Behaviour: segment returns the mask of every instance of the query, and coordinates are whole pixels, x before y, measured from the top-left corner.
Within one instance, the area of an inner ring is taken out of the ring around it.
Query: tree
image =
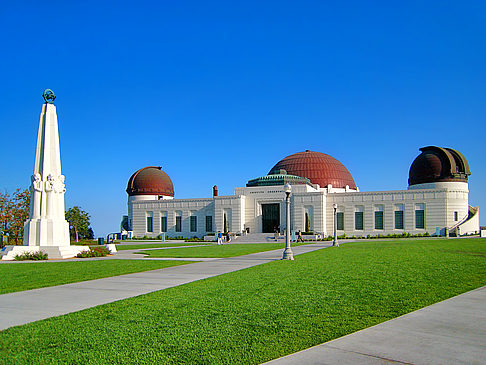
[[[11,234],[17,242],[23,235],[23,231],[25,222],[29,219],[30,201],[30,193],[28,189],[20,190],[22,189],[17,189],[14,194],[12,200],[13,212],[12,221],[10,229]]]
[[[0,232],[3,234],[8,235],[12,243],[18,243],[22,240],[24,223],[28,219],[30,202],[30,192],[26,189],[17,189],[11,197],[7,192],[3,193],[0,193]]]
[[[8,233],[11,220],[12,211],[12,207],[10,195],[6,192],[4,193],[0,193],[0,231],[3,235]]]
[[[71,237],[76,239],[78,243],[80,238],[88,239],[92,239],[94,236],[93,230],[90,226],[90,216],[87,212],[83,210],[78,206],[73,207],[68,209],[65,213],[65,218],[69,223],[70,233]]]

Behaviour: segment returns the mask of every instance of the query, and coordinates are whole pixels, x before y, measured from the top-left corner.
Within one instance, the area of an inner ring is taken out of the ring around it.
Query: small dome
[[[330,184],[336,188],[344,188],[347,186],[352,189],[356,189],[356,185],[352,176],[343,164],[334,158],[328,155],[323,153],[306,150],[305,152],[300,152],[286,157],[280,161],[270,170],[269,175],[274,174],[279,174],[281,170],[286,170],[288,174],[308,178],[314,184],[319,184],[322,188]]]
[[[458,151],[448,148],[444,148],[433,146],[420,148],[421,153],[413,162],[410,168],[408,181],[409,186],[418,184],[440,182],[467,182],[470,173],[468,163],[464,156]]]
[[[174,196],[173,184],[169,176],[165,172],[160,169],[162,167],[150,166],[141,169],[134,173],[130,178],[126,190],[129,196],[142,195],[153,195]]]

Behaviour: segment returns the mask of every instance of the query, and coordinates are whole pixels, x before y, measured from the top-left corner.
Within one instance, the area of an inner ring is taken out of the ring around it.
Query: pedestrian
[[[298,234],[297,242],[304,242],[302,234],[302,233],[299,229]]]
[[[229,231],[228,231],[226,235],[226,243],[230,243],[231,241],[231,235]]]
[[[217,244],[220,245],[223,243],[223,239],[222,236],[223,238],[221,231],[218,231],[217,240]]]
[[[276,226],[274,226],[274,237],[275,241],[277,241],[279,237],[279,228]]]

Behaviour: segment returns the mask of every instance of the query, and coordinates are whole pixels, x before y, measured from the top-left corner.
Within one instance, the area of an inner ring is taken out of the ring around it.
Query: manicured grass
[[[268,243],[246,244],[229,244],[217,245],[215,244],[202,247],[182,248],[144,251],[136,252],[146,254],[152,257],[183,258],[221,258],[238,256],[278,249],[284,249],[285,243],[280,242],[276,243]],[[307,243],[292,243],[292,246],[302,245]]]
[[[486,239],[453,239],[420,241],[414,240],[352,243],[297,256],[295,261],[278,261],[173,288],[6,330],[0,334],[0,358],[6,363],[21,364],[70,363],[98,364],[256,364],[312,346],[376,324],[486,284]]]
[[[184,261],[159,261],[137,260],[112,260],[56,262],[19,263],[0,264],[0,294],[27,290],[89,280],[157,269],[189,263]]]
[[[207,245],[211,243],[203,242],[191,242],[189,243],[175,243],[143,244],[137,244],[123,245],[117,244],[116,246],[117,250],[128,250],[141,249],[152,248],[173,247],[181,247],[185,246],[202,245]]]

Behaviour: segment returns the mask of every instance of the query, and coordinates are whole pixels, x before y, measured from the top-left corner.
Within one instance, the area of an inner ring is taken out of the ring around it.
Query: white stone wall
[[[305,213],[309,212],[312,223],[311,230],[326,235],[333,235],[334,220],[332,207],[335,202],[338,206],[338,212],[344,212],[344,230],[338,230],[339,236],[344,233],[348,236],[386,235],[396,233],[424,233],[435,234],[437,227],[442,233],[460,223],[468,215],[468,190],[466,183],[442,183],[438,185],[415,186],[408,190],[371,192],[343,191],[328,193],[329,189],[317,189],[307,185],[296,185],[292,187],[291,206],[291,229],[305,231]],[[234,196],[222,196],[206,199],[157,200],[157,196],[151,200],[129,199],[129,221],[136,237],[148,236],[155,237],[161,234],[161,215],[167,214],[167,236],[202,237],[206,234],[206,216],[213,216],[213,232],[224,231],[224,213],[228,218],[228,227],[231,232],[238,233],[249,227],[252,234],[262,232],[262,204],[280,203],[280,223],[281,229],[285,228],[285,194],[282,186],[268,186],[264,187],[254,187],[236,188]],[[415,211],[418,204],[423,205],[425,216],[425,229],[416,228]],[[395,229],[395,212],[399,206],[403,207],[404,225],[403,229]],[[355,212],[358,210],[363,212],[363,230],[355,230]],[[383,211],[383,229],[375,229],[375,213],[378,209]],[[190,232],[190,215],[197,216],[197,232]],[[148,233],[146,217],[153,213],[153,233]],[[180,232],[175,231],[176,214],[182,216],[182,228]]]
[[[245,197],[241,196],[219,196],[214,198],[215,226],[215,232],[219,231],[224,232],[224,214],[226,213],[228,221],[228,230],[234,233],[241,232],[243,229],[245,217],[244,218],[245,204]]]
[[[444,233],[444,228],[450,228],[454,223],[454,212],[458,212],[459,220],[467,214],[468,208],[468,192],[454,189],[450,190],[442,188],[443,189],[418,189],[398,191],[365,192],[330,194],[328,196],[326,227],[330,235],[333,231],[333,203],[338,204],[338,212],[344,212],[344,229],[337,232],[339,236],[344,233],[348,236],[386,235],[396,233],[409,232],[413,234],[424,233],[435,234],[437,227]],[[416,229],[415,211],[418,204],[423,204],[425,213],[425,229]],[[404,208],[404,229],[395,229],[395,212],[398,204],[402,204]],[[358,207],[363,207],[363,230],[355,230],[355,212]],[[383,207],[383,229],[375,229],[375,211]]]
[[[282,231],[285,227],[285,208],[285,199],[286,195],[284,191],[284,186],[261,186],[259,187],[242,187],[234,189],[236,195],[244,196],[246,199],[244,214],[244,220],[242,230],[246,227],[250,228],[250,233],[262,232],[262,204],[280,204],[280,226]],[[323,194],[317,189],[308,185],[293,185],[292,190],[291,219],[292,229],[294,229],[294,216],[300,217],[300,215],[296,215],[294,205],[294,196],[311,193]]]
[[[320,192],[298,193],[294,193],[292,197],[291,215],[292,225],[292,229],[296,231],[300,230],[304,233],[305,229],[305,213],[310,212],[311,227],[311,231],[326,234],[326,228],[324,223],[326,220],[327,213],[325,208],[326,202],[326,195],[324,191],[318,191]]]
[[[161,233],[161,217],[167,213],[167,236],[202,237],[207,234],[206,229],[206,216],[213,216],[213,233],[215,229],[214,204],[213,199],[194,199],[164,200],[160,200],[144,201],[134,201],[129,203],[132,207],[129,211],[129,220],[131,219],[133,232],[135,237],[158,237]],[[195,233],[190,230],[190,216],[194,214],[197,218],[197,229]],[[153,213],[153,232],[147,232],[147,214]],[[176,232],[176,215],[181,214],[182,220],[181,232]]]

